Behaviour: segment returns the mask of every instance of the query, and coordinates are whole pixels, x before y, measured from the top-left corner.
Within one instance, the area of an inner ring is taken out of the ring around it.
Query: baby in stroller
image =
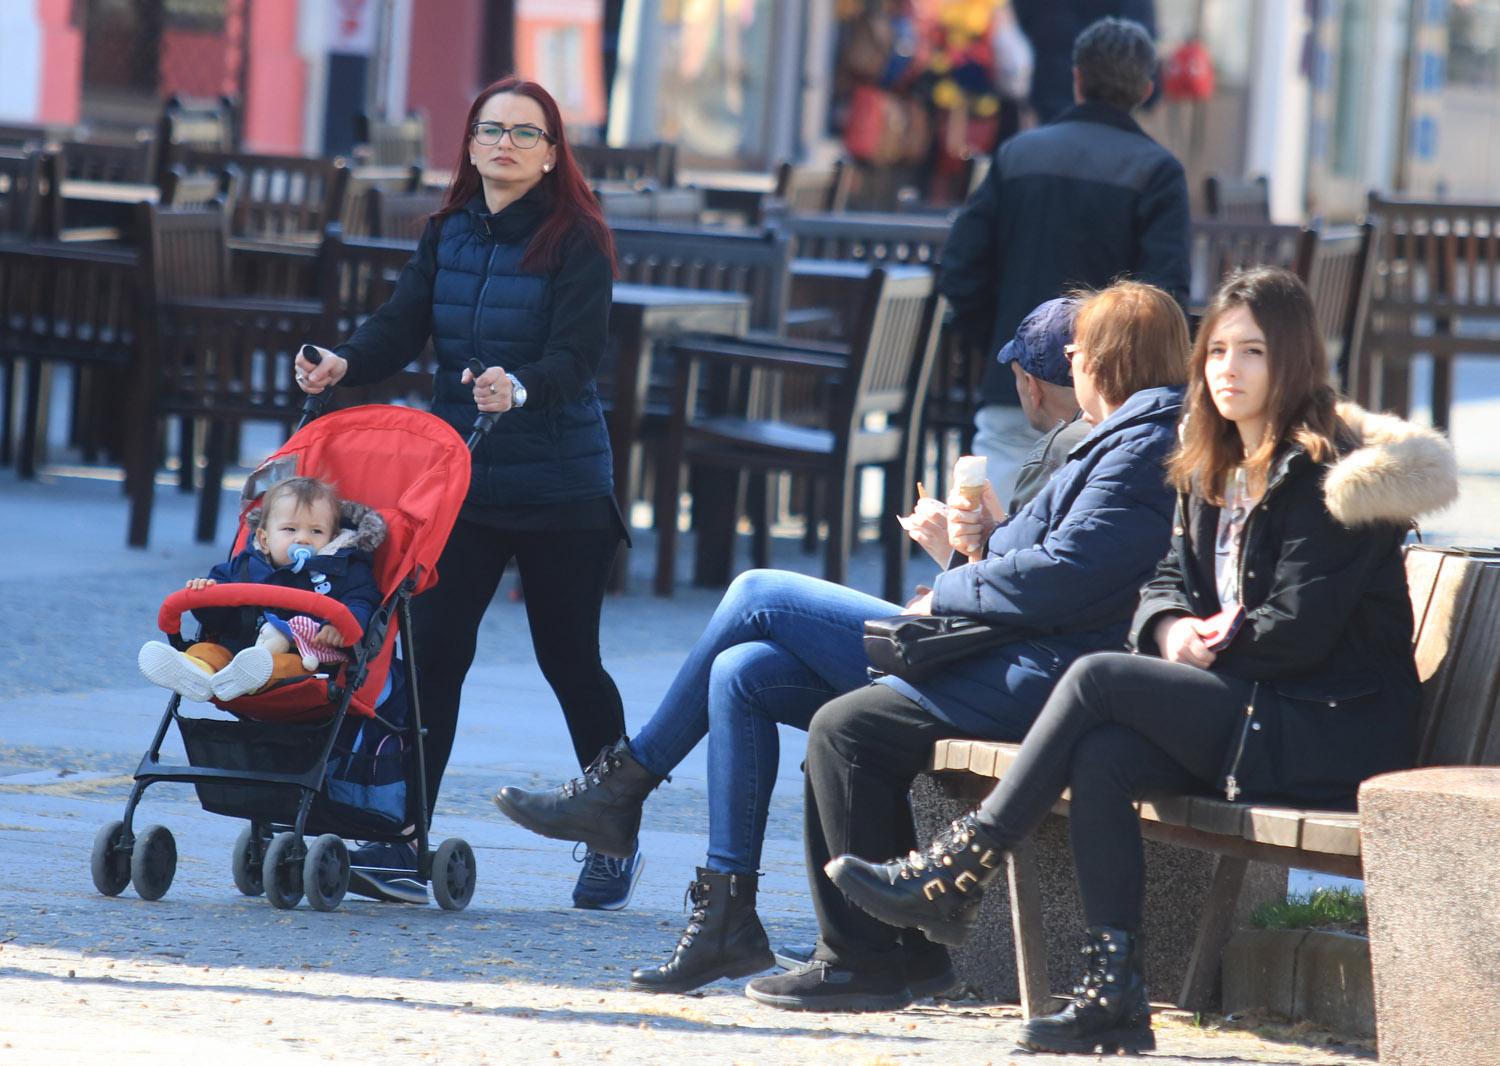
[[[331,485],[312,477],[295,477],[276,483],[266,492],[261,507],[245,516],[250,537],[244,549],[203,577],[188,580],[188,589],[201,589],[222,582],[266,584],[320,593],[343,603],[363,628],[381,599],[372,568],[373,553],[386,536],[385,522],[373,508],[341,499]],[[301,615],[285,617],[271,610],[250,614],[256,609],[219,607],[194,610],[206,638],[181,651],[162,641],[149,641],[139,650],[138,665],[145,678],[192,701],[229,700],[263,690],[284,679],[306,676],[324,663],[342,662],[344,639],[335,626]]]

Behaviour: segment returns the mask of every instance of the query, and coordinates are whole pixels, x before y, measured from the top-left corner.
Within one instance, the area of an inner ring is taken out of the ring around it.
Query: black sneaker
[[[816,959],[793,971],[754,979],[746,987],[746,996],[760,1003],[786,1010],[867,1012],[901,1010],[913,1003],[913,997],[901,972],[859,972],[825,961]]]
[[[917,956],[908,955],[906,962],[906,974],[908,987],[914,1001],[943,996],[958,987],[959,980],[948,953],[939,946],[933,945],[937,950],[928,950]],[[808,964],[813,958],[815,945],[808,944],[777,949],[773,953],[777,964],[786,970],[795,970]]]
[[[428,901],[427,886],[418,876],[416,845],[411,842],[376,842],[364,844],[350,853],[350,874],[349,891],[372,899],[425,905]]]
[[[633,856],[624,860],[587,848],[580,859],[575,846],[574,857],[584,865],[573,890],[573,906],[578,909],[620,910],[627,906],[643,869],[644,861],[637,842]]]

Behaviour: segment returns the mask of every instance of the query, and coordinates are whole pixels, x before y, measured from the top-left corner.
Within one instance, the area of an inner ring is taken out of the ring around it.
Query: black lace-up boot
[[[850,855],[839,856],[826,863],[825,872],[853,903],[883,922],[898,928],[918,928],[932,941],[953,946],[964,942],[977,913],[983,885],[1003,867],[1004,848],[980,827],[971,813],[954,822],[932,842],[925,852],[911,851],[906,858],[876,865]]]
[[[766,934],[755,911],[758,877],[754,874],[725,874],[698,867],[696,879],[686,891],[691,907],[690,919],[670,959],[660,966],[636,969],[630,979],[636,989],[655,992],[686,992],[718,979],[744,977],[770,968],[775,965]]]
[[[1155,1041],[1151,1026],[1149,1002],[1143,971],[1142,946],[1139,934],[1103,926],[1090,928],[1082,951],[1085,961],[1083,978],[1073,987],[1074,999],[1062,1012],[1029,1020],[1023,1025],[1018,1042],[1022,1047],[1039,1052],[1094,1054],[1136,1053],[1155,1049]]]
[[[512,786],[501,789],[494,798],[499,809],[518,824],[541,835],[557,839],[584,842],[590,849],[616,858],[629,859],[634,856],[644,799],[665,779],[654,774],[634,758],[624,737],[610,747],[603,749],[581,776],[548,791],[531,791]]]

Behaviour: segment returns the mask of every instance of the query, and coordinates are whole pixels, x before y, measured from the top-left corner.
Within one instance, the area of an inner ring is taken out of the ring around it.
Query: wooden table
[[[615,491],[627,520],[641,468],[640,430],[651,376],[654,343],[682,333],[695,332],[741,335],[748,329],[751,301],[745,294],[672,288],[616,282],[608,330],[615,364],[609,423],[613,449]],[[611,586],[617,591],[624,587],[625,555],[622,551]],[[675,516],[658,516],[658,520],[675,520]]]
[[[706,210],[720,213],[726,220],[732,215],[745,225],[759,224],[764,199],[774,194],[776,185],[775,174],[751,171],[680,170],[676,173],[679,186],[692,186],[703,193],[703,206]]]

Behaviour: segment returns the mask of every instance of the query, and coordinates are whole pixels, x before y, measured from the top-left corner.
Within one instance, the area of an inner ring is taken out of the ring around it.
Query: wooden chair
[[[620,280],[652,285],[744,293],[752,298],[751,328],[777,335],[783,331],[788,309],[790,245],[784,235],[774,229],[740,232],[675,227],[612,226]]]
[[[670,188],[676,185],[676,168],[677,150],[674,144],[658,143],[646,146],[615,147],[573,144],[571,149],[586,179],[591,182],[612,181],[640,184],[648,183],[660,188]]]
[[[1412,357],[1426,353],[1432,360],[1430,407],[1433,425],[1445,431],[1449,426],[1453,384],[1452,361],[1457,354],[1500,356],[1500,285],[1500,203],[1448,203],[1382,197],[1371,194],[1368,213],[1374,224],[1371,289],[1360,356],[1369,366],[1359,368],[1365,387],[1355,394],[1365,405],[1405,414],[1410,408],[1410,368]]]
[[[1367,222],[1360,225],[1321,229],[1306,280],[1323,337],[1343,391],[1352,396],[1365,395],[1368,390],[1364,362],[1359,356],[1370,289],[1370,252],[1374,226]]]
[[[157,180],[155,136],[148,130],[139,130],[130,143],[104,143],[85,140],[65,140],[55,149],[60,157],[63,176],[67,179],[138,184],[155,184]]]
[[[362,166],[405,168],[415,166],[420,170],[425,164],[427,131],[424,112],[415,111],[400,119],[393,121],[371,118],[366,112],[356,112],[354,123],[355,147],[353,151],[356,162]]]
[[[669,432],[657,484],[658,552],[655,588],[659,595],[671,595],[676,562],[677,512],[682,464],[717,467],[751,475],[751,508],[755,529],[753,552],[756,565],[767,565],[769,544],[766,477],[771,472],[796,471],[818,477],[828,485],[829,534],[826,541],[825,578],[843,584],[857,520],[855,483],[861,467],[879,465],[884,473],[884,509],[892,515],[910,510],[919,439],[919,419],[943,313],[931,274],[914,273],[896,280],[877,267],[866,282],[858,332],[849,348],[706,338],[680,341],[672,346],[678,364],[673,403],[679,413]],[[776,416],[776,390],[763,387],[766,375],[809,375],[827,383],[827,422],[816,428],[783,421]],[[748,370],[743,399],[731,398],[709,411],[697,410],[698,376],[731,368]],[[907,538],[882,529],[885,552],[884,596],[899,601],[904,593]]]
[[[339,220],[343,234],[348,237],[371,237],[380,235],[374,197],[376,193],[398,195],[416,192],[421,188],[422,168],[414,164],[406,166],[356,166],[349,174]]]
[[[164,102],[155,139],[158,145],[157,164],[161,174],[182,161],[185,151],[234,152],[239,148],[238,104],[228,96],[211,99],[174,94]]]
[[[35,149],[0,149],[0,240],[27,240],[34,236],[37,227],[42,178],[42,153]]]
[[[1265,175],[1238,181],[1211,174],[1204,179],[1204,196],[1205,212],[1208,217],[1227,221],[1253,223],[1270,223],[1269,182]]]
[[[790,213],[837,213],[846,210],[854,172],[845,160],[838,159],[829,168],[816,168],[784,161],[777,168],[774,196]]]
[[[141,204],[142,251],[139,274],[143,291],[140,356],[127,404],[133,420],[128,437],[127,476],[131,497],[128,543],[142,547],[148,540],[162,421],[175,416],[206,422],[205,465],[196,528],[198,541],[215,540],[222,479],[228,459],[230,431],[247,420],[272,420],[290,428],[301,406],[302,395],[293,382],[292,362],[299,347],[318,332],[324,312],[319,303],[230,297],[231,271],[227,221],[220,213],[198,211],[172,212]],[[192,462],[192,450],[184,451],[183,462]]]
[[[218,174],[206,171],[189,172],[180,164],[169,169],[162,178],[160,206],[180,211],[196,209],[220,211],[227,215],[232,213],[240,182],[240,173],[237,167],[230,166]]]
[[[350,171],[342,160],[315,159],[296,156],[260,155],[192,149],[182,153],[182,163],[187,169],[219,172],[232,165],[238,168],[242,174],[239,200],[230,216],[230,236],[264,239],[299,239],[316,243],[328,222],[339,219]]]
[[[1262,223],[1243,223],[1211,219],[1193,221],[1190,226],[1189,253],[1191,274],[1189,298],[1189,316],[1196,324],[1220,282],[1233,270],[1260,265],[1278,266],[1292,270],[1305,280],[1309,276],[1318,238],[1317,231],[1300,227]]]
[[[939,261],[950,227],[945,220],[891,214],[847,213],[800,215],[796,214],[778,215],[771,220],[791,240],[793,258],[840,259],[879,263],[934,264]]]
[[[686,226],[696,226],[703,211],[703,195],[701,190],[690,188],[657,189],[649,186],[639,188],[616,185],[595,187],[593,191],[609,224],[659,223]]]
[[[441,207],[445,194],[442,190],[420,189],[407,192],[385,192],[377,188],[369,195],[370,237],[376,240],[417,243],[431,215]]]

